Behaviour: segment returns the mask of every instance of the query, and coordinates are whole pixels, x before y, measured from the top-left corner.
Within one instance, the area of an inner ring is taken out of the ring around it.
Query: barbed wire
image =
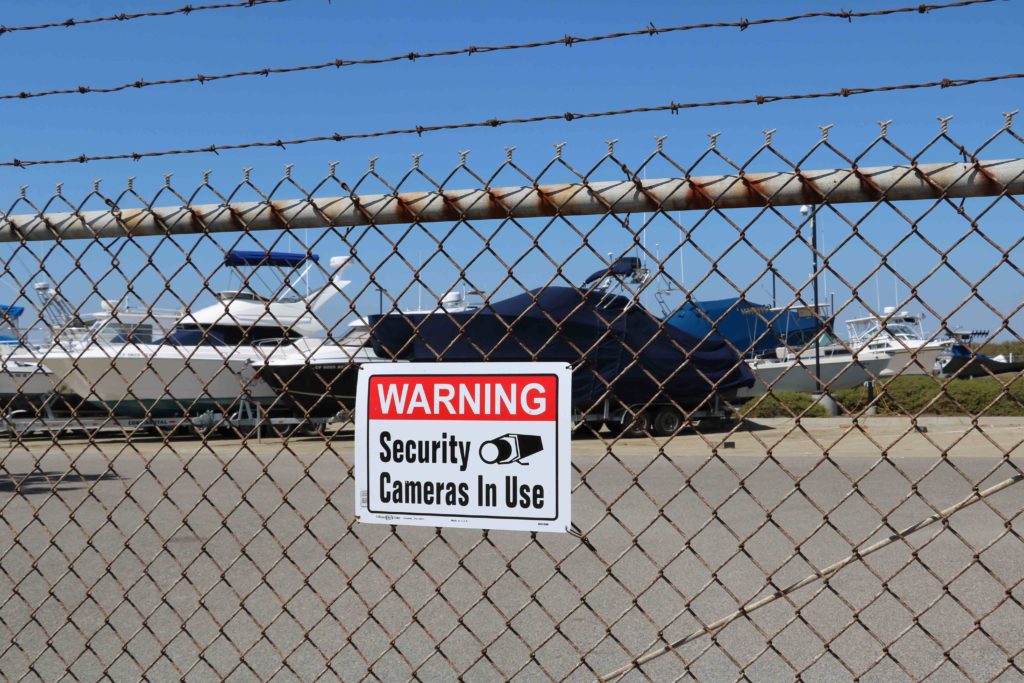
[[[411,127],[360,133],[342,134],[337,133],[285,140],[279,139],[227,144],[214,144],[202,147],[96,155],[83,154],[73,157],[37,160],[12,159],[0,163],[0,167],[25,168],[38,165],[53,165],[115,160],[139,160],[152,157],[199,154],[242,149],[279,147],[283,149],[289,146],[331,141],[338,142],[357,139],[367,139],[414,134],[418,136],[432,132],[563,120],[570,122],[575,120],[668,111],[676,115],[680,110],[754,104],[759,105],[777,102],[854,96],[865,94],[932,88],[948,88],[1024,78],[1024,73],[1010,73],[975,78],[943,79],[935,81],[867,87],[843,88],[831,91],[777,95],[760,95],[739,99],[681,103],[673,101],[667,104],[634,107],[596,112],[570,112],[504,119],[493,118],[484,120]]]
[[[571,46],[647,35],[652,37],[661,34],[719,28],[738,28],[742,31],[750,27],[791,22],[819,18],[835,18],[850,21],[855,18],[878,17],[909,13],[920,13],[992,3],[997,0],[960,0],[956,2],[940,4],[925,4],[869,11],[818,11],[795,15],[726,22],[716,22],[660,27],[650,24],[643,28],[599,35],[581,36],[566,35],[548,40],[492,46],[468,46],[463,48],[424,52],[410,52],[377,58],[345,59],[339,58],[323,62],[283,67],[267,67],[215,74],[203,74],[155,80],[139,79],[113,86],[99,87],[83,85],[39,91],[24,91],[0,95],[0,100],[20,100],[70,94],[109,94],[135,89],[195,83],[204,84],[217,81],[239,78],[289,74],[310,71],[421,60],[445,57],[531,49],[561,45]]]
[[[41,30],[56,28],[67,28],[84,25],[109,22],[123,22],[142,18],[161,17],[176,15],[188,15],[195,12],[210,10],[253,7],[261,5],[285,3],[292,0],[240,0],[242,1],[202,5],[186,5],[176,9],[129,13],[124,12],[113,15],[80,19],[70,18],[62,21],[12,27],[0,25],[0,36],[8,33]]]

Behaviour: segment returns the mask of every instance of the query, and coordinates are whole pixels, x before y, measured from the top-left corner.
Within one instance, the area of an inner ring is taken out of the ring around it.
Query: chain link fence
[[[798,157],[771,140],[737,158],[713,135],[704,151],[682,158],[660,139],[648,157],[627,164],[612,144],[595,162],[576,166],[562,145],[542,168],[527,170],[510,150],[498,168],[478,168],[468,154],[440,176],[419,159],[396,178],[370,165],[356,176],[335,167],[313,186],[287,172],[271,185],[205,179],[194,189],[173,180],[109,192],[99,184],[85,197],[20,195],[3,213],[2,403],[4,454],[0,469],[0,671],[7,680],[187,679],[362,680],[741,680],[1016,680],[1022,675],[1024,568],[1019,491],[1024,395],[1021,138],[1007,115],[1004,127],[972,150],[953,139],[945,119],[936,138],[910,152],[882,125],[877,138],[851,154],[823,135]],[[356,368],[368,362],[565,361],[573,365],[573,534],[364,525],[354,521],[353,416]]]

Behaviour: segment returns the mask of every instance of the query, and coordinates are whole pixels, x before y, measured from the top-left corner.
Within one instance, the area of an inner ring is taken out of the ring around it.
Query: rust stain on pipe
[[[398,224],[578,215],[716,209],[832,203],[874,202],[884,199],[899,200],[1024,194],[1024,159],[960,162],[900,166],[734,174],[714,176],[579,183],[370,195],[237,203],[230,205],[177,206],[68,213],[14,215],[2,217],[10,229],[0,233],[0,241],[15,241],[135,236],[320,227]]]

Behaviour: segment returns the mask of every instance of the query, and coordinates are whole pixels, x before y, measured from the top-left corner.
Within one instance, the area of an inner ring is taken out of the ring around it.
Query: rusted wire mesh
[[[1024,418],[1021,206],[1015,183],[980,161],[1024,157],[1010,114],[998,132],[971,149],[954,140],[944,120],[935,138],[909,152],[886,129],[854,155],[823,136],[798,156],[771,140],[741,158],[727,152],[717,138],[684,162],[660,140],[647,158],[626,161],[614,149],[583,165],[560,146],[543,167],[527,169],[510,152],[497,169],[478,169],[467,154],[442,176],[415,162],[397,177],[370,166],[356,175],[336,167],[312,186],[287,173],[270,185],[205,179],[194,189],[171,182],[39,199],[25,192],[5,210],[2,406],[5,444],[0,471],[0,672],[6,680],[184,679],[587,680],[620,675],[632,680],[926,679],[1013,680],[1022,675],[1024,564],[1018,483]],[[354,522],[352,377],[361,363],[564,359],[574,365],[573,520],[577,534],[557,534],[367,525]],[[570,187],[600,204],[604,180],[635,186],[645,212],[608,201],[586,216],[555,203],[529,217],[495,199],[490,218],[467,217],[459,196],[500,187]],[[673,211],[648,178],[690,179],[729,176],[750,197],[744,206],[704,188],[702,210]],[[167,224],[158,209],[246,203],[270,206],[271,224],[259,225],[227,208],[228,231],[193,210],[191,232]],[[286,200],[323,212],[322,197],[345,197],[359,209],[362,225],[306,227],[273,207]],[[810,168],[843,169],[866,188],[859,203],[815,187]],[[895,198],[856,169],[899,166],[924,189]],[[809,184],[805,209],[761,188],[752,174],[775,172]],[[83,239],[61,226],[99,210],[127,234]],[[955,193],[919,169],[937,163],[961,164],[975,192]],[[408,219],[383,221],[370,195],[396,198]],[[443,201],[442,220],[418,214],[411,191]],[[128,216],[149,215],[167,234],[134,236]],[[27,218],[51,236],[22,232]]]

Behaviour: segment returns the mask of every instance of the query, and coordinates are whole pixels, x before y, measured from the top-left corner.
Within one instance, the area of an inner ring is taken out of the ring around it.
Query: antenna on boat
[[[877,315],[880,310],[881,312],[880,295],[879,274],[876,270],[874,280],[875,278],[876,294],[876,307],[875,314]]]
[[[50,327],[52,331],[59,330],[69,326],[74,327],[85,327],[84,323],[60,293],[47,282],[40,281],[33,285],[40,303],[39,311],[40,317],[46,325]]]
[[[646,267],[647,259],[646,234],[648,225],[647,220],[647,213],[645,210],[642,214],[642,220],[643,224],[641,242],[642,240],[643,263]],[[642,171],[643,180],[646,181],[646,165]]]

